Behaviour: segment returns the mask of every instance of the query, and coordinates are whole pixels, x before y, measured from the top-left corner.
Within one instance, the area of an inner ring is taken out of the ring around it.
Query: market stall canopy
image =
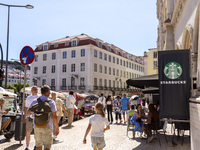
[[[126,82],[128,86],[132,86],[143,89],[146,87],[159,87],[158,74],[154,74],[154,75],[143,76],[138,78],[128,79]]]
[[[0,87],[0,93],[1,97],[6,96],[12,97],[16,97],[18,95],[16,94],[15,94],[4,89],[5,88]]]

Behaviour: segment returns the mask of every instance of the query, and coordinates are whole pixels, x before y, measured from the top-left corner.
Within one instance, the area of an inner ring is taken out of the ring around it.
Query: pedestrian
[[[127,116],[127,111],[128,111],[130,107],[129,104],[129,100],[126,96],[126,94],[124,94],[122,99],[120,100],[122,108],[122,112],[124,121],[124,125],[126,122],[125,117],[125,113]]]
[[[86,138],[88,134],[90,131],[91,129],[91,140],[92,146],[94,150],[104,150],[102,149],[106,146],[104,138],[104,133],[105,131],[110,129],[109,123],[107,119],[106,117],[105,119],[105,114],[103,109],[104,109],[103,103],[99,102],[95,104],[95,110],[96,114],[95,114],[90,117],[88,126],[83,140],[83,144],[85,144],[87,143]]]
[[[141,104],[141,98],[138,98],[138,104]]]
[[[98,101],[98,102],[102,102],[104,107],[104,113],[106,110],[106,99],[103,94],[104,93],[101,93],[99,98]]]
[[[142,106],[145,107],[145,104],[146,100],[144,96],[142,99]]]
[[[108,117],[108,121],[112,124],[113,122],[112,109],[113,105],[111,96],[109,95],[106,100],[107,112]]]
[[[11,118],[9,117],[4,117],[2,118],[3,115],[8,114],[9,109],[7,108],[6,108],[5,104],[5,100],[2,96],[0,99],[0,125],[1,133],[7,132],[6,129],[10,123],[11,122]]]
[[[67,112],[68,118],[68,127],[71,127],[74,117],[74,105],[76,101],[76,100],[73,95],[74,93],[75,92],[71,91],[69,92],[69,96],[67,96],[66,101]]]
[[[114,106],[114,110],[115,114],[116,124],[118,123],[118,117],[121,124],[122,121],[121,118],[121,111],[120,100],[120,96],[117,96],[115,100],[113,102]]]
[[[26,123],[26,149],[24,150],[30,150],[29,146],[30,140],[30,135],[33,129],[33,115],[29,112],[27,111],[30,106],[30,105],[34,99],[38,98],[39,97],[38,93],[38,89],[37,86],[32,86],[31,88],[31,92],[32,94],[26,98],[26,101],[24,113],[24,118],[23,122]]]
[[[42,147],[43,145],[45,150],[50,150],[51,146],[53,142],[53,136],[52,138],[53,128],[53,123],[54,123],[56,127],[55,132],[56,137],[59,133],[59,127],[56,112],[57,111],[55,103],[53,100],[49,100],[48,98],[50,94],[50,87],[47,85],[45,85],[41,87],[41,93],[42,95],[35,99],[33,101],[28,109],[28,111],[34,112],[34,135],[36,147],[36,150],[42,150]],[[43,116],[48,116],[45,120],[41,120],[45,117]],[[39,126],[39,124],[43,124],[45,121],[45,125]],[[49,109],[46,108],[48,107]],[[48,109],[48,113],[47,111]]]
[[[81,113],[82,116],[85,117],[85,100],[80,98],[80,97],[77,99],[78,103],[77,107],[80,109]]]
[[[57,113],[56,111],[57,116],[58,124],[60,120],[63,115],[63,110],[65,112],[65,116],[67,116],[67,111],[62,100],[56,97],[56,93],[54,92],[51,93],[52,98],[54,101],[56,105]],[[53,139],[56,139],[58,137],[55,135],[55,131],[56,127],[57,126],[53,125]]]

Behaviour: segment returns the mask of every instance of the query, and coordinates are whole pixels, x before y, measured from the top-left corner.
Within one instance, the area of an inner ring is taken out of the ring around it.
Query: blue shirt
[[[51,100],[49,103],[49,104],[51,107],[52,112],[56,112],[57,111],[56,106],[54,100]],[[52,114],[49,116],[49,120],[48,124],[51,129],[53,129],[53,125]],[[43,95],[39,97],[42,101],[44,101],[48,99],[46,96]],[[37,103],[38,103],[37,99],[38,98],[34,99],[30,105],[30,107],[28,109],[33,105]],[[35,123],[34,126],[35,128]]]
[[[114,106],[114,110],[116,114],[117,112],[120,113],[121,113],[121,109],[120,102],[119,100],[114,100],[113,102]]]
[[[123,97],[120,101],[122,104],[122,110],[128,110],[128,106],[129,100],[127,97]]]

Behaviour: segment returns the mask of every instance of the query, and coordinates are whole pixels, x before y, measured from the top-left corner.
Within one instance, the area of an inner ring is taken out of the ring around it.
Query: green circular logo
[[[169,62],[164,68],[164,73],[167,78],[172,79],[176,79],[181,76],[182,72],[182,69],[180,64],[176,62]]]

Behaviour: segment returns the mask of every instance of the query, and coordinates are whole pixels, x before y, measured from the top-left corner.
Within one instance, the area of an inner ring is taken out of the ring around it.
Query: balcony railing
[[[51,90],[55,90],[55,86],[51,86],[51,88],[50,86]]]
[[[99,90],[103,90],[104,89],[103,86],[99,86]]]
[[[104,89],[105,90],[109,89],[105,86]]]
[[[68,86],[68,90],[77,90],[77,86]]]
[[[85,86],[83,85],[82,85],[78,87],[80,91],[81,90],[85,90]]]
[[[63,90],[67,90],[67,86],[61,86],[60,89]]]
[[[94,90],[98,90],[98,86],[94,86],[93,88]]]

